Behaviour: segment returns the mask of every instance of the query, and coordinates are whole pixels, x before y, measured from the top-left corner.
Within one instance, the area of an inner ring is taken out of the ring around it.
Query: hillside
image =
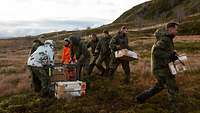
[[[154,23],[163,22],[167,21],[171,19],[175,19],[179,21],[182,21],[183,18],[196,13],[200,12],[200,1],[198,0],[154,0],[147,2],[134,7],[124,13],[118,18],[113,22],[113,24],[120,23],[128,23],[143,24],[141,23],[147,24],[144,22],[150,22]]]

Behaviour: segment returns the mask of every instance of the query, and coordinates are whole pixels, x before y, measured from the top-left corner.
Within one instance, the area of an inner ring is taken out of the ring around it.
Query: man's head
[[[128,28],[126,26],[122,26],[120,31],[123,33],[128,33]]]
[[[108,36],[109,34],[108,30],[104,30],[103,32],[104,36]]]
[[[167,30],[170,36],[173,38],[177,35],[177,29],[179,24],[174,22],[170,22],[172,23],[168,23],[167,26]]]
[[[42,35],[37,39],[40,40],[43,44],[45,41],[45,37],[46,36]]]
[[[64,46],[69,47],[70,47],[70,42],[69,38],[65,38],[64,41]]]
[[[96,41],[97,40],[97,36],[94,32],[91,36],[92,37],[92,41]]]

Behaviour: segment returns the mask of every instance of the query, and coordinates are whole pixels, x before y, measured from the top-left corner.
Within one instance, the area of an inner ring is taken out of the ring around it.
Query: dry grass
[[[31,109],[26,112],[30,112],[36,111],[40,112],[42,110],[37,107],[41,106],[45,108],[43,112],[53,112],[58,113],[66,111],[71,112],[85,112],[89,113],[96,112],[100,112],[105,113],[110,112],[112,113],[119,112],[127,113],[125,112],[140,113],[168,113],[167,101],[167,97],[164,91],[151,99],[145,104],[135,106],[132,99],[139,93],[144,90],[150,87],[156,82],[155,77],[151,75],[150,58],[150,50],[152,45],[155,39],[151,37],[138,37],[131,40],[130,44],[132,48],[140,54],[141,58],[137,63],[130,62],[131,74],[131,85],[125,86],[122,82],[124,78],[124,73],[120,65],[118,69],[115,74],[115,78],[112,83],[104,77],[104,78],[99,77],[95,75],[95,87],[93,90],[91,95],[81,98],[77,98],[71,102],[67,102],[64,100],[47,100],[52,102],[47,104],[46,101],[32,95],[25,97],[20,97],[18,103],[22,103],[26,105],[23,109]],[[22,92],[30,91],[30,81],[28,72],[26,70],[26,62],[28,55],[27,55],[31,45],[29,41],[22,41],[8,40],[4,43],[0,39],[0,97],[4,98],[6,94],[9,95],[18,94]],[[181,50],[180,53],[189,56],[189,67],[187,73],[182,73],[177,76],[177,83],[180,88],[180,92],[183,100],[180,100],[179,104],[182,109],[184,109],[184,113],[186,113],[189,111],[196,110],[197,105],[199,105],[198,99],[200,94],[199,92],[200,88],[199,86],[200,80],[199,76],[200,72],[200,54],[195,52],[196,53]],[[182,37],[177,38],[176,42],[194,42],[199,40],[199,36],[195,36],[190,38],[192,41],[188,40],[188,36]],[[8,99],[11,101],[9,104],[11,111],[17,112],[19,106],[15,106],[16,103],[11,103],[16,100]],[[61,51],[59,50],[56,60],[60,62],[60,57]],[[22,43],[29,42],[22,46],[17,46]],[[9,44],[14,44],[15,47],[8,45]],[[2,101],[0,105],[1,106],[3,101]],[[156,103],[161,103],[159,105]],[[14,106],[17,108],[12,108]]]
[[[27,91],[30,91],[30,82],[29,78],[27,74],[19,74],[17,75],[13,74],[9,76],[5,75],[1,75],[0,78],[1,82],[0,80],[0,93],[1,91],[0,96],[2,96],[16,94]]]

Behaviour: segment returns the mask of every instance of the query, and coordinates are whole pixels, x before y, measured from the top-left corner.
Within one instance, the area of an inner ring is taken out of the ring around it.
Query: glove
[[[176,62],[174,61],[178,60],[178,57],[176,52],[173,52],[170,56],[171,61]]]

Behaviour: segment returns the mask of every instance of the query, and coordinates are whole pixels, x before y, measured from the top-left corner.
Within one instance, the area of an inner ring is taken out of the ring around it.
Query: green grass
[[[200,42],[198,41],[194,42],[175,42],[175,49],[178,51],[187,52],[191,53],[195,53],[200,52]]]
[[[0,97],[0,112],[3,113],[60,113],[169,113],[169,109],[167,101],[167,95],[162,93],[154,97],[143,104],[138,104],[134,102],[134,98],[137,94],[143,90],[143,88],[137,89],[135,85],[132,84],[128,86],[121,84],[113,84],[108,80],[101,77],[95,80],[95,87],[91,91],[90,95],[83,97],[73,98],[70,100],[65,100],[61,99],[59,100],[52,98],[39,98],[36,94],[30,93],[23,93],[18,95],[14,95],[9,97]],[[178,101],[178,105],[180,106],[181,113],[187,113],[189,112],[194,113],[199,111],[198,107],[200,106],[200,98],[196,97],[189,97],[181,93],[180,97]]]

